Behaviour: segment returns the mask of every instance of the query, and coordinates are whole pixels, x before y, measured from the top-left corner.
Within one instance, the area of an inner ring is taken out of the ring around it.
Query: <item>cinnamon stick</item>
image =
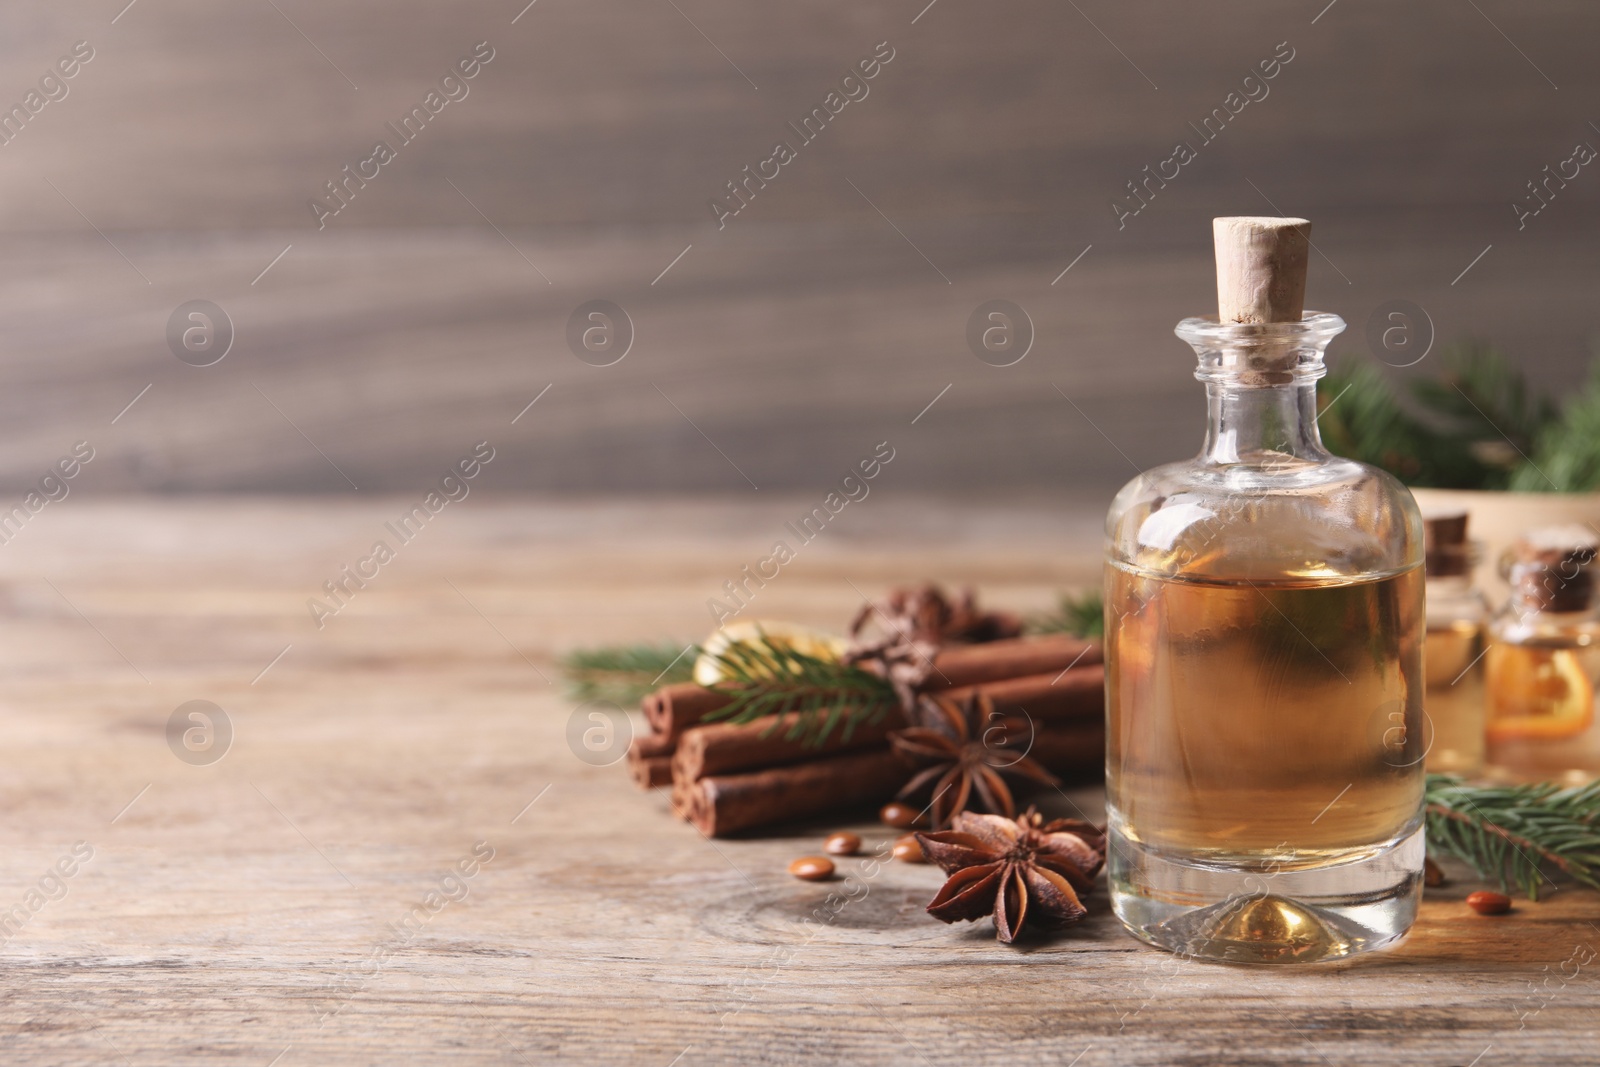
[[[674,776],[669,795],[669,802],[672,813],[682,821],[691,821],[691,813],[695,806],[699,783],[683,780]]]
[[[1104,662],[1100,643],[1057,634],[950,647],[936,654],[927,687],[929,692],[1046,674],[1052,679],[1071,666],[1091,666]],[[733,699],[728,693],[687,683],[664,687],[644,697],[640,708],[655,733],[674,741],[688,728],[700,723],[708,714],[727,705]]]
[[[654,733],[675,742],[685,728],[700,722],[706,715],[727,705],[733,697],[728,693],[699,686],[692,683],[683,683],[663,687],[644,697],[641,703],[641,710]]]
[[[674,793],[685,797],[679,812],[707,836],[722,836],[774,823],[810,817],[845,808],[878,804],[894,795],[910,774],[909,768],[887,749],[844,754],[794,765],[741,774],[708,777],[689,784],[675,778]]]
[[[1104,720],[1075,723],[1053,723],[1036,734],[1027,754],[1062,779],[1081,781],[1091,779],[1104,773],[1106,734]]]
[[[677,743],[667,735],[652,732],[633,736],[626,755],[626,761],[629,772],[638,787],[646,790],[671,783],[671,759]]]
[[[676,741],[668,735],[651,732],[652,733],[635,735],[630,743],[630,753],[635,753],[642,758],[671,756],[676,748]]]
[[[673,762],[673,775],[689,780],[812,760],[835,753],[882,746],[889,732],[906,725],[897,713],[877,724],[857,726],[846,741],[842,729],[835,729],[820,747],[785,738],[788,722],[771,715],[747,724],[702,724],[687,729],[679,739]],[[1104,667],[1097,664],[1070,670],[942,691],[939,696],[960,701],[980,687],[989,697],[997,714],[1024,720],[1019,733],[1026,736],[1047,725],[1103,720]],[[1027,728],[1025,719],[1032,719],[1035,729]]]
[[[635,750],[630,748],[627,757],[627,765],[635,783],[641,789],[646,790],[673,784],[672,756],[668,755],[664,756],[638,756]]]
[[[673,761],[673,775],[691,781],[710,776],[815,760],[841,752],[884,747],[889,731],[905,727],[904,719],[895,711],[876,724],[858,724],[846,738],[843,726],[836,726],[820,745],[787,739],[787,731],[792,722],[790,716],[767,716],[745,724],[720,723],[699,725],[686,730],[681,737]]]
[[[1104,714],[1104,665],[1098,661],[1089,666],[1079,665],[1063,672],[1033,675],[938,691],[936,696],[959,703],[979,689],[988,696],[997,714],[1004,715],[1025,715],[1040,723],[1102,718]]]
[[[1062,635],[1045,635],[946,648],[936,654],[926,688],[930,691],[968,686],[1049,673],[1053,677],[1069,667],[1103,663],[1103,651],[1100,643]]]

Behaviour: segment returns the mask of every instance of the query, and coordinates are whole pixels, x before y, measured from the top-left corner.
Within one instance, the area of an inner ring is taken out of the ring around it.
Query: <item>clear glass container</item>
[[[1468,518],[1465,512],[1425,516],[1426,558],[1425,723],[1426,770],[1469,777],[1482,773],[1485,754],[1484,636],[1490,608],[1485,597],[1473,584],[1471,547],[1466,539]]]
[[[1403,937],[1416,915],[1422,872],[1424,541],[1420,516],[1410,492],[1385,472],[1327,453],[1319,440],[1315,383],[1324,373],[1322,352],[1345,324],[1337,315],[1308,312],[1299,322],[1239,326],[1186,318],[1175,332],[1195,348],[1208,397],[1209,428],[1199,457],[1150,469],[1123,487],[1107,516],[1106,620],[1109,882],[1115,911],[1135,937],[1201,959],[1288,964],[1347,957]]]
[[[1600,731],[1595,712],[1596,683],[1600,678],[1600,611],[1595,593],[1593,568],[1596,552],[1593,532],[1581,527],[1539,531],[1524,538],[1515,549],[1509,569],[1512,592],[1506,606],[1490,620],[1486,670],[1488,706],[1487,755],[1493,777],[1513,781],[1557,781],[1565,785],[1584,784],[1600,777]]]

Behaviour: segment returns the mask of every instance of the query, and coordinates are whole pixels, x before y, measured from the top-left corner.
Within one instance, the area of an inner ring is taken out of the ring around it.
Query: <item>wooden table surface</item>
[[[750,493],[745,499],[594,501],[471,498],[449,507],[319,631],[304,601],[367,549],[410,498],[66,500],[51,504],[0,552],[0,718],[7,738],[0,845],[1,1062],[8,1064],[348,1064],[695,1063],[1464,1064],[1595,1063],[1599,896],[1572,890],[1499,919],[1477,918],[1462,905],[1470,879],[1429,894],[1416,929],[1399,947],[1353,964],[1279,972],[1183,962],[1125,937],[1097,892],[1093,916],[1065,936],[1015,949],[997,944],[987,926],[944,927],[921,911],[941,880],[933,868],[889,864],[834,915],[828,885],[797,883],[783,868],[835,822],[774,839],[710,842],[668,814],[664,797],[634,792],[620,765],[592,767],[574,756],[555,660],[569,647],[642,638],[696,639],[709,627],[704,602],[809,502]],[[924,500],[881,494],[849,510],[761,595],[760,613],[837,626],[867,592],[928,575],[977,585],[990,602],[1031,611],[1096,576],[1097,502]],[[175,759],[165,735],[174,708],[199,698],[225,709],[235,736],[224,758],[199,767]],[[871,845],[886,835],[859,821]]]

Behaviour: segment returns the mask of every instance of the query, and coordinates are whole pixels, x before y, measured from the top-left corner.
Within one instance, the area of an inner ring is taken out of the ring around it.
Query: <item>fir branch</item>
[[[842,728],[842,737],[848,739],[857,725],[879,723],[899,702],[889,681],[860,668],[797,651],[788,644],[761,634],[758,643],[734,643],[715,656],[724,678],[716,687],[733,693],[733,702],[707,717],[743,724],[768,716],[780,716],[774,727],[788,726],[784,736],[818,746],[836,729]]]
[[[1521,491],[1554,492],[1584,492],[1600,488],[1600,361],[1596,361],[1583,390],[1567,402],[1559,419],[1548,424],[1538,433],[1529,462],[1523,464],[1511,477],[1509,488]]]
[[[1319,426],[1325,444],[1333,453],[1383,468],[1410,485],[1428,477],[1430,447],[1425,428],[1401,407],[1393,389],[1381,372],[1369,362],[1352,361],[1325,376],[1318,385]]]
[[[1346,364],[1319,383],[1319,423],[1325,443],[1334,453],[1379,466],[1413,487],[1559,492],[1585,492],[1600,489],[1600,356],[1592,366],[1588,383],[1561,407],[1535,391],[1521,370],[1491,346],[1480,342],[1462,342],[1441,351],[1436,363],[1443,368],[1434,376],[1407,379],[1408,398],[1403,402],[1388,377],[1372,364],[1359,361]]]
[[[1583,787],[1562,788],[1550,783],[1504,787],[1468,785],[1454,776],[1429,775],[1425,791],[1427,836],[1431,848],[1468,862],[1485,878],[1497,878],[1504,889],[1516,883],[1531,900],[1537,900],[1541,885],[1549,881],[1548,872],[1551,867],[1592,888],[1600,889],[1600,781]]]
[[[1507,472],[1517,467],[1532,450],[1536,437],[1557,418],[1556,406],[1546,397],[1536,395],[1522,371],[1491,346],[1483,342],[1463,341],[1447,348],[1442,354],[1443,373],[1438,379],[1413,379],[1410,384],[1413,397],[1439,430],[1439,442],[1460,452],[1473,452],[1488,472],[1491,488],[1504,487]]]
[[[694,662],[700,651],[698,646],[681,647],[668,644],[642,644],[573,650],[561,662],[568,684],[569,695],[576,700],[606,700],[625,706],[632,705],[659,686],[692,681]]]
[[[1099,639],[1104,636],[1104,612],[1102,596],[1098,591],[1088,591],[1076,596],[1064,593],[1059,595],[1057,608],[1053,611],[1036,616],[1026,622],[1026,632],[1032,634],[1051,634],[1062,633],[1077,637]]]

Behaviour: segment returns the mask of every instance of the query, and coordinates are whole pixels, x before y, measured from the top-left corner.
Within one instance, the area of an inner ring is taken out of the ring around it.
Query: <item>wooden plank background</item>
[[[1548,387],[1575,383],[1587,362],[1594,319],[1600,179],[1585,168],[1521,231],[1510,204],[1581,140],[1600,144],[1593,4],[1226,0],[1209,4],[818,2],[782,9],[711,0],[390,2],[67,0],[9,8],[0,35],[0,102],[19,101],[78,39],[96,55],[0,152],[0,486],[23,487],[75,440],[109,441],[83,484],[105,490],[412,491],[550,387],[507,444],[501,487],[563,491],[812,489],[905,425],[948,385],[894,476],[917,490],[1112,488],[1136,467],[1192,452],[1200,432],[1199,393],[1173,323],[1212,304],[1208,218],[1225,213],[1302,212],[1317,225],[1310,302],[1353,323],[1334,358],[1361,352],[1366,321],[1389,299],[1418,301],[1444,338],[1490,336]],[[896,50],[869,90],[722,231],[705,204],[881,40]],[[451,104],[320,232],[306,204],[480,40],[496,51],[463,100]],[[1286,40],[1296,57],[1200,156],[1119,231],[1108,205]],[[601,296],[623,304],[638,327],[635,349],[616,367],[590,368],[566,350],[563,325],[578,304]],[[162,336],[171,311],[196,297],[220,303],[238,329],[234,350],[210,369],[179,364]],[[968,315],[992,297],[1020,303],[1037,327],[1034,350],[1010,369],[979,363],[963,340]]]
[[[79,840],[94,853],[0,948],[0,1059],[8,1065],[115,1064],[621,1064],[876,1063],[897,1064],[1592,1064],[1600,995],[1592,970],[1600,897],[1571,889],[1497,920],[1472,915],[1461,900],[1476,884],[1463,876],[1427,898],[1415,932],[1397,948],[1356,963],[1286,972],[1185,963],[1125,937],[1096,893],[1095,914],[1067,936],[1007,949],[983,926],[946,927],[921,913],[941,879],[931,868],[890,864],[835,915],[826,898],[841,886],[798,883],[784,872],[832,823],[763,839],[708,842],[613,767],[582,763],[565,740],[572,705],[553,684],[558,653],[577,644],[637,638],[691,640],[709,628],[702,600],[807,500],[771,497],[755,508],[709,498],[659,505],[470,499],[448,508],[319,632],[303,602],[411,502],[407,497],[66,501],[50,505],[0,555],[0,723],[7,749],[0,785],[0,909],[16,905]],[[868,591],[934,574],[976,585],[991,603],[1031,611],[1096,574],[1096,528],[1063,509],[999,505],[967,513],[900,492],[853,505],[762,593],[761,613],[837,628]],[[173,709],[194,698],[217,702],[235,726],[232,750],[210,767],[175,760],[163,734]],[[392,930],[474,847],[494,853],[414,935]],[[1098,788],[1074,792],[1074,802],[1095,811]],[[859,822],[872,847],[888,835]]]

